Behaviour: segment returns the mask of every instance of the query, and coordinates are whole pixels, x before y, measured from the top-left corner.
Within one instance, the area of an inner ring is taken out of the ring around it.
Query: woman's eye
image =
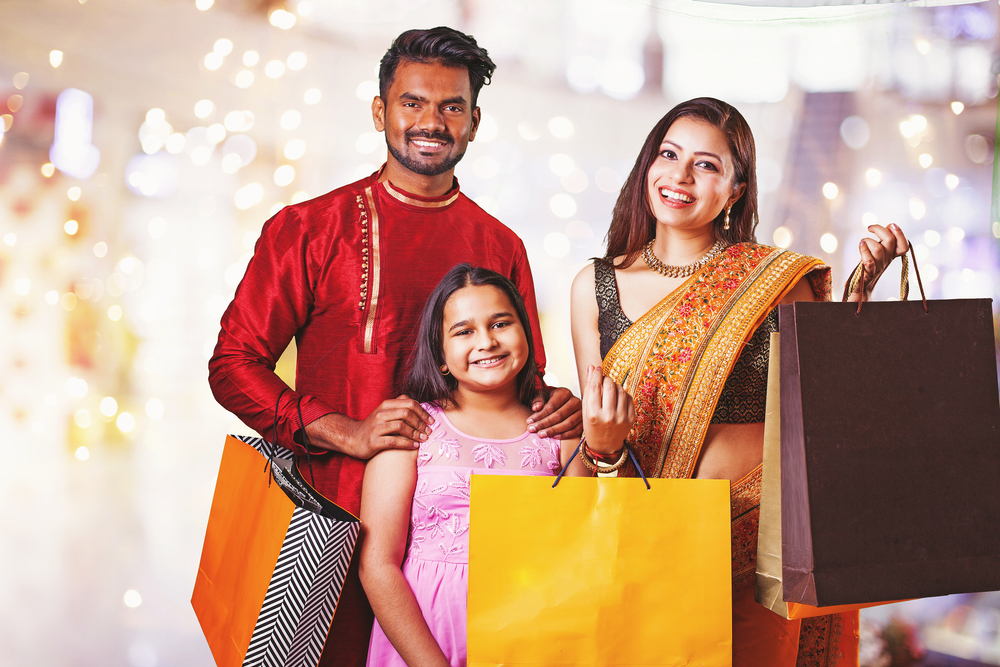
[[[675,159],[677,154],[673,151],[669,149],[664,149],[666,150],[661,151],[661,156],[662,156],[668,159]]]
[[[703,168],[712,171],[718,171],[718,167],[714,163],[708,162],[702,162],[698,164]]]

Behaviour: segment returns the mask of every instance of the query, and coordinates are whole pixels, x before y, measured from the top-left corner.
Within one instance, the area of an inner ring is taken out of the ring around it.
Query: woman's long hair
[[[725,210],[721,211],[713,223],[715,237],[729,244],[755,241],[755,230],[758,223],[757,199],[756,154],[752,133],[744,117],[731,105],[715,98],[703,97],[686,101],[674,107],[651,129],[614,206],[611,223],[607,236],[607,250],[603,260],[611,264],[617,256],[625,255],[619,268],[626,268],[635,262],[646,243],[655,237],[656,223],[647,192],[647,173],[658,155],[661,143],[670,127],[678,118],[689,117],[707,123],[720,130],[726,136],[733,157],[734,169],[733,188],[744,182],[747,187],[738,201],[732,206],[729,231],[724,229]]]
[[[513,306],[527,340],[528,354],[526,362],[516,377],[518,398],[525,406],[530,406],[536,392],[535,378],[537,374],[534,345],[531,325],[523,299],[517,288],[508,278],[491,270],[462,263],[450,270],[433,290],[423,310],[414,349],[410,357],[403,387],[404,394],[419,402],[442,402],[450,399],[458,385],[453,375],[442,375],[440,368],[445,362],[443,351],[443,313],[446,303],[455,292],[467,286],[493,286],[505,294]]]

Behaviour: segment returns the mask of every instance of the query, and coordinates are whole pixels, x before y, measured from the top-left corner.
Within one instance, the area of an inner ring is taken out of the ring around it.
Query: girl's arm
[[[449,663],[429,630],[409,585],[400,569],[404,558],[409,526],[411,505],[416,483],[416,451],[388,450],[378,454],[367,463],[363,483],[360,517],[362,524],[359,569],[360,578],[378,622],[393,646],[409,667],[448,667]]]
[[[567,460],[571,462],[565,473],[566,476],[592,476],[592,473],[585,467],[578,454],[570,461],[570,457],[572,457],[580,441],[579,437],[561,441],[560,462],[562,466],[566,466]]]

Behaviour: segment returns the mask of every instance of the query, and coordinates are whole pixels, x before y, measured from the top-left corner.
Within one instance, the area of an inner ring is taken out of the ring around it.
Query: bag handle
[[[846,286],[845,284],[844,301],[851,294],[857,291],[863,296],[865,289],[865,279],[866,273],[863,262],[859,262]],[[905,253],[901,257],[902,262],[900,284],[900,301],[907,301],[909,293],[909,282],[908,277],[910,261]],[[920,292],[925,313],[929,312],[926,297],[918,267],[913,244],[911,242],[909,249]],[[856,315],[860,315],[863,301],[859,300]]]
[[[574,450],[573,454],[562,468],[560,472],[557,476],[551,488],[555,488],[564,475],[570,464],[578,455],[583,443],[582,438],[581,441]],[[626,444],[625,447],[632,461],[647,487],[647,490],[651,490],[650,485],[639,464],[632,450]]]

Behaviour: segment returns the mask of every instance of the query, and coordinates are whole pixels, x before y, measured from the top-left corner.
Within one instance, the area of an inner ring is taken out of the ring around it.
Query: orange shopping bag
[[[301,478],[287,450],[273,447],[260,438],[228,435],[224,452],[192,599],[192,603],[218,667],[236,667],[253,664],[275,664],[316,667],[328,633],[361,525],[352,515],[322,497]]]
[[[554,489],[551,477],[476,475],[472,477],[468,608],[468,667],[537,665],[730,666],[732,646],[730,508],[728,480],[651,479],[649,488],[638,478],[563,478]]]

